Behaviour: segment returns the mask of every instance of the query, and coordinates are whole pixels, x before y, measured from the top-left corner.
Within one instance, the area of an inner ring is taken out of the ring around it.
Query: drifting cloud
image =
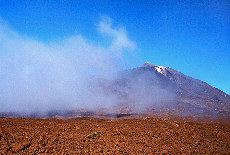
[[[102,106],[102,102],[109,104],[111,102],[111,97],[104,96],[101,89],[89,84],[90,77],[95,74],[100,74],[100,76],[108,77],[118,70],[123,56],[124,52],[135,50],[136,45],[128,36],[125,28],[121,27],[114,28],[112,24],[112,19],[108,17],[102,17],[99,22],[98,29],[101,33],[111,37],[111,42],[109,46],[105,47],[94,44],[94,42],[85,38],[81,35],[77,35],[65,38],[61,41],[52,42],[48,44],[31,38],[27,36],[20,34],[2,22],[0,22],[0,108],[0,112],[24,112],[47,111],[51,109],[56,110],[65,110],[90,107],[94,108]]]
[[[148,81],[157,80],[153,72],[134,75],[132,72],[123,74],[120,67],[125,60],[124,56],[126,52],[135,51],[136,45],[128,36],[124,27],[114,27],[111,17],[103,16],[97,26],[97,30],[103,35],[110,38],[110,44],[106,47],[97,44],[81,35],[76,35],[62,39],[64,40],[47,43],[39,41],[18,33],[2,22],[0,22],[0,112],[16,112],[29,114],[34,113],[46,113],[51,111],[86,110],[100,111],[102,109],[108,113],[116,112],[121,107],[127,107],[136,112],[141,112],[153,106],[157,107],[167,105],[168,100],[172,100],[173,96],[166,89],[162,89],[153,83]]]
[[[107,16],[102,16],[102,20],[99,23],[99,30],[101,33],[106,35],[112,38],[112,41],[110,46],[110,50],[112,51],[116,50],[117,51],[130,50],[134,50],[136,47],[135,43],[128,38],[126,30],[124,27],[113,28],[112,25],[112,19]]]

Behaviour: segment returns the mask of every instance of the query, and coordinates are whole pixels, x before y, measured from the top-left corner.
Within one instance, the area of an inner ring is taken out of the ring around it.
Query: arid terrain
[[[43,119],[21,118],[0,118],[0,154],[39,154],[44,153],[49,154],[51,153],[78,154],[180,154],[184,153],[189,154],[230,154],[230,124],[223,122],[203,120],[203,121],[170,117],[152,117],[142,116],[140,117],[130,117],[115,119],[82,118],[65,120],[59,119]]]

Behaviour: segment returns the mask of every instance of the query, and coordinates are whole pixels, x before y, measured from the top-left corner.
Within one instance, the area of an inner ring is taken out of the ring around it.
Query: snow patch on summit
[[[159,66],[153,65],[153,64],[149,62],[145,62],[142,66],[139,67],[152,67],[158,72],[165,75],[166,74],[166,70],[168,68],[163,66]]]
[[[165,72],[166,67],[162,66],[155,66],[154,69],[155,67],[156,71],[162,74]]]

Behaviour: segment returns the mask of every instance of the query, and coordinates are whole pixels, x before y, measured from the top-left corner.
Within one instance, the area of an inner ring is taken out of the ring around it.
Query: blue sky
[[[120,40],[125,39],[127,44],[121,45],[123,51],[130,50],[133,52],[123,52],[125,62],[123,68],[131,68],[139,66],[144,62],[148,61],[156,65],[161,65],[172,68],[192,77],[206,82],[230,94],[230,1],[226,0],[220,1],[213,0],[177,1],[133,1],[129,0],[123,1],[102,0],[98,1],[87,0],[81,1],[52,1],[48,0],[44,1],[15,1],[0,0],[0,16],[3,27],[9,29],[28,39],[36,40],[47,45],[76,35],[80,35],[89,42],[93,42],[94,46],[106,47],[111,45],[111,37],[116,37],[116,35],[121,34]],[[98,25],[104,17],[108,17],[112,24],[109,28],[113,28],[101,35],[98,29]],[[3,53],[3,48],[0,52]]]

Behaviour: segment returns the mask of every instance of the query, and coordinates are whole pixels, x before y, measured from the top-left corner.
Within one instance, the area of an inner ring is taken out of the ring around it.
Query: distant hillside
[[[145,101],[147,102],[148,110],[152,108],[158,111],[164,109],[168,109],[168,112],[178,114],[185,115],[202,116],[225,117],[230,117],[230,96],[222,91],[209,85],[209,84],[185,75],[175,70],[168,67],[160,66],[156,66],[148,62],[139,67],[129,70],[124,71],[119,74],[118,78],[111,83],[106,85],[106,88],[110,90],[112,93],[116,93],[121,99],[123,103],[127,102],[136,102],[136,104],[146,104]]]

